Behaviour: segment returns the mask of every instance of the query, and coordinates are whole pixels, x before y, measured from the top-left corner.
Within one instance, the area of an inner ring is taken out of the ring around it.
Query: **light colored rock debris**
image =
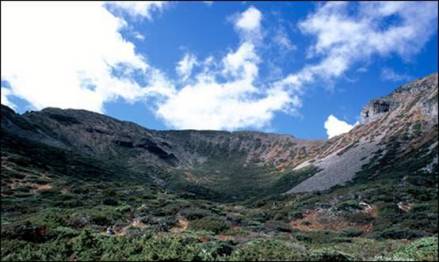
[[[366,164],[375,151],[379,148],[376,142],[372,143],[366,143],[363,139],[358,145],[352,147],[341,155],[337,154],[344,149],[341,149],[335,152],[322,159],[318,160],[313,164],[322,170],[311,177],[307,179],[290,190],[286,193],[294,193],[318,191],[326,190],[336,185],[343,184],[351,180],[357,172],[361,170],[362,165]]]

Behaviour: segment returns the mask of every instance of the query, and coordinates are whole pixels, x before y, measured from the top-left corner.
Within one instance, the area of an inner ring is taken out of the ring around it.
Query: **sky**
[[[150,129],[251,130],[286,134],[305,139],[327,139],[348,131],[359,122],[361,109],[369,100],[386,95],[402,84],[437,71],[438,43],[437,27],[438,17],[438,2],[247,2],[9,2],[1,1],[1,103],[10,106],[19,113],[51,107],[84,109],[105,114],[122,120],[131,121]]]

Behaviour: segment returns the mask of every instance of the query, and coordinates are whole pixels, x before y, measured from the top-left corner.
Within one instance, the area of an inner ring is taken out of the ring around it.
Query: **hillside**
[[[325,141],[307,141],[292,136],[244,131],[235,132],[186,130],[172,131],[159,131],[83,110],[49,108],[19,115],[5,105],[1,106],[1,205],[2,240],[1,257],[6,260],[28,259],[53,260],[138,259],[155,260],[184,259],[212,260],[224,258],[237,260],[265,258],[294,260],[339,259],[369,260],[387,257],[406,259],[437,259],[437,239],[438,227],[438,74],[436,73],[396,88],[390,95],[369,102],[361,112],[362,122],[349,132]],[[114,228],[114,234],[105,234],[107,227]],[[413,248],[421,251],[408,254]],[[17,247],[24,247],[16,253]]]
[[[135,124],[121,121],[102,115],[81,110],[65,110],[50,108],[37,112],[29,112],[19,116],[4,106],[2,126],[5,133],[25,139],[55,147],[59,149],[72,151],[81,155],[113,163],[137,173],[143,173],[147,176],[152,176],[158,184],[169,183],[171,189],[176,188],[195,193],[201,191],[222,198],[245,198],[261,190],[267,194],[284,173],[290,173],[292,167],[315,155],[324,143],[323,141],[304,141],[291,136],[250,132],[198,131],[193,130],[171,131],[161,131],[149,130]]]
[[[437,74],[420,79],[400,87],[389,95],[369,102],[361,112],[361,123],[348,133],[329,140],[326,144],[327,149],[321,151],[320,155],[307,162],[313,162],[321,171],[292,189],[289,193],[324,190],[336,185],[345,183],[353,179],[355,175],[364,165],[375,165],[377,170],[381,171],[385,168],[389,169],[410,154],[420,150],[427,150],[423,156],[426,164],[420,168],[426,168],[431,172],[433,166],[438,164],[437,152],[438,148],[437,140],[438,132],[438,90],[437,85],[438,81]]]

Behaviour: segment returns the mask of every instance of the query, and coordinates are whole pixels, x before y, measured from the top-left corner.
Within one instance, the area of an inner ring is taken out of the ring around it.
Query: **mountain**
[[[426,150],[424,157],[426,161],[426,165],[422,167],[431,171],[433,166],[437,166],[438,105],[438,75],[434,74],[399,87],[389,95],[369,102],[361,112],[361,123],[348,133],[329,140],[326,145],[327,149],[321,151],[319,155],[302,164],[312,163],[322,171],[298,185],[288,192],[292,193],[327,189],[333,186],[350,181],[363,166],[369,164],[375,164],[378,170],[389,168],[393,165],[398,163],[410,154],[420,150]]]
[[[103,115],[81,110],[64,110],[53,108],[48,108],[38,112],[28,112],[22,115],[18,115],[8,108],[2,106],[2,132],[13,136],[54,147],[60,150],[68,150],[106,162],[111,162],[135,172],[151,176],[160,184],[165,184],[164,177],[173,176],[166,182],[183,184],[186,191],[190,191],[187,186],[205,191],[221,186],[220,192],[211,192],[217,195],[221,193],[233,197],[247,197],[253,192],[275,184],[278,178],[274,173],[285,172],[285,170],[300,163],[305,159],[315,155],[324,143],[323,141],[304,141],[291,136],[250,132],[198,131],[193,130],[171,131],[158,131],[146,129],[133,123],[120,121]],[[229,180],[235,180],[236,188],[231,188]],[[151,174],[150,170],[155,170],[162,175]],[[249,190],[248,194],[242,193]]]
[[[361,122],[349,132],[327,140],[310,141],[284,135],[244,131],[235,132],[186,130],[170,131],[151,130],[130,122],[122,121],[101,114],[80,110],[51,108],[18,114],[6,106],[1,105],[1,161],[2,229],[2,240],[53,243],[47,232],[43,241],[39,229],[53,227],[57,236],[60,230],[86,228],[99,231],[110,225],[120,223],[123,227],[152,228],[161,232],[184,232],[188,226],[194,230],[212,227],[213,232],[226,234],[238,246],[256,237],[265,238],[286,234],[298,241],[334,241],[336,237],[353,235],[378,239],[413,239],[437,234],[438,152],[438,74],[436,73],[401,86],[387,96],[370,101],[361,112]],[[226,228],[238,228],[246,232],[245,236],[232,235]],[[28,222],[39,226],[21,228]],[[317,232],[328,232],[324,238]]]
[[[350,132],[326,141],[305,141],[291,136],[253,132],[200,131],[192,130],[170,131],[158,131],[146,129],[133,123],[116,120],[107,116],[82,110],[65,110],[54,108],[47,108],[38,112],[28,112],[22,115],[16,114],[7,107],[2,106],[2,132],[65,150],[70,150],[105,161],[114,162],[136,172],[142,172],[151,168],[170,174],[179,173],[175,179],[210,188],[221,186],[227,187],[231,179],[243,180],[233,192],[242,192],[241,186],[248,185],[248,180],[259,180],[260,184],[272,185],[282,177],[279,173],[292,172],[312,167],[319,172],[289,190],[288,193],[324,190],[351,180],[359,170],[372,159],[378,161],[385,159],[389,152],[394,155],[391,160],[397,162],[399,158],[424,146],[429,145],[429,153],[437,151],[437,82],[437,73],[402,86],[388,96],[371,101],[363,110],[361,123]],[[431,168],[438,160],[434,156],[426,168]],[[261,187],[250,182],[252,187]]]

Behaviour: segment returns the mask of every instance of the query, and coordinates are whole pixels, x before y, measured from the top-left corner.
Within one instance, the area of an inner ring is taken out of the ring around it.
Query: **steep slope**
[[[72,152],[102,162],[108,162],[136,173],[151,177],[156,184],[174,190],[187,192],[195,196],[229,200],[245,198],[250,196],[271,194],[288,188],[280,185],[286,179],[294,183],[299,177],[291,180],[286,178],[292,176],[290,168],[317,154],[324,141],[304,141],[291,136],[250,132],[198,131],[193,130],[171,131],[161,131],[149,130],[135,124],[114,119],[103,115],[81,110],[64,110],[53,108],[47,108],[38,112],[28,112],[22,115],[16,114],[10,109],[2,105],[2,132],[18,138]]]
[[[396,164],[409,154],[417,151],[424,147],[429,147],[424,156],[428,163],[423,167],[431,172],[433,166],[437,165],[438,159],[436,154],[438,145],[438,101],[438,75],[434,74],[399,87],[389,95],[372,101],[362,110],[362,118],[361,123],[348,133],[329,140],[320,154],[312,160],[314,165],[321,170],[313,176],[291,189],[288,193],[294,193],[325,190],[337,185],[345,183],[352,180],[357,172],[361,171],[363,166],[386,161],[383,166],[376,166],[376,170]]]
[[[295,193],[325,190],[351,181],[357,173],[373,164],[385,161],[384,166],[392,166],[404,158],[428,145],[428,151],[424,156],[427,162],[423,168],[431,172],[437,163],[437,156],[433,155],[437,150],[437,73],[399,87],[388,96],[371,101],[363,110],[361,123],[348,133],[326,141],[307,141],[298,139],[291,136],[253,132],[198,131],[192,130],[170,131],[159,131],[147,129],[133,123],[117,120],[107,116],[82,110],[47,108],[38,112],[29,112],[19,115],[2,105],[1,132],[17,139],[22,139],[69,152],[104,163],[109,163],[152,179],[157,185],[201,197],[233,199],[243,199],[254,196],[262,196],[284,192]],[[376,170],[384,167],[375,165]]]
[[[2,123],[0,143],[1,147],[1,172],[2,176],[1,187],[1,194],[11,196],[19,195],[30,191],[36,194],[46,191],[55,190],[55,188],[60,191],[74,189],[82,183],[100,183],[104,181],[122,182],[135,181],[140,185],[148,187],[154,184],[148,172],[134,172],[115,162],[102,160],[90,155],[85,155],[68,147],[68,143],[56,138],[55,133],[48,129],[43,129],[39,126],[16,114],[7,107],[2,106]]]
[[[278,167],[296,165],[305,159],[316,154],[323,141],[305,141],[286,135],[269,134],[256,132],[197,131],[193,130],[171,131],[158,131],[146,129],[133,123],[121,121],[102,115],[82,110],[64,110],[53,108],[47,108],[38,112],[27,112],[21,116],[6,107],[2,106],[4,113],[2,128],[18,136],[59,147],[74,149],[82,153],[93,155],[106,159],[120,158],[166,167],[190,167],[195,164],[202,163],[212,157],[217,157],[222,154],[228,155],[238,152],[244,155],[245,163],[255,162],[261,165],[272,165]],[[27,126],[19,125],[25,122]]]

